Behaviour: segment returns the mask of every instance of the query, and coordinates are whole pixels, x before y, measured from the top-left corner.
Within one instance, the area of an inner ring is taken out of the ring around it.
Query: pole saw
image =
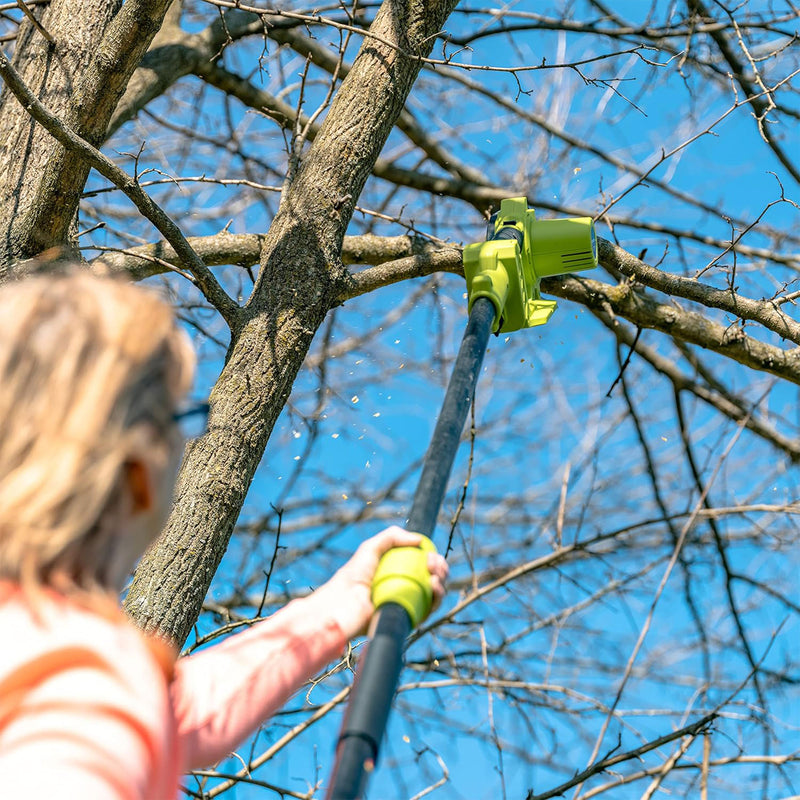
[[[540,298],[540,279],[597,267],[597,244],[592,218],[537,220],[525,197],[503,199],[499,212],[488,222],[487,241],[466,246],[463,259],[467,284],[469,317],[405,527],[424,536],[420,546],[396,548],[384,555],[373,578],[372,599],[376,610],[370,625],[370,641],[360,663],[336,748],[335,763],[326,795],[326,800],[361,800],[375,764],[403,664],[403,653],[406,637],[430,612],[432,595],[427,568],[427,552],[436,550],[431,539],[490,335],[546,324],[556,308],[556,302]]]

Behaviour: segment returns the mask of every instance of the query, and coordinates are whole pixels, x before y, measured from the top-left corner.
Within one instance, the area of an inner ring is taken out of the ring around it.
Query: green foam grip
[[[430,574],[427,567],[427,555],[431,552],[437,552],[435,545],[429,538],[421,535],[420,545],[393,548],[382,556],[372,582],[372,602],[376,609],[387,603],[395,603],[401,606],[407,611],[413,628],[422,622],[431,610],[433,596]]]

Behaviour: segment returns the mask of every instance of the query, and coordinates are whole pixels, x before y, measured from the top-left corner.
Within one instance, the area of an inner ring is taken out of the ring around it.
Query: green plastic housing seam
[[[372,582],[372,602],[376,609],[387,603],[397,603],[407,611],[413,628],[426,618],[431,609],[433,596],[430,575],[427,565],[428,552],[438,552],[432,541],[421,534],[421,540],[419,546],[393,548],[382,556]]]
[[[492,330],[496,334],[501,326],[511,318],[515,323],[520,320],[523,313],[521,293],[522,271],[518,245],[515,241],[506,239],[468,245],[463,252],[463,260],[469,300],[468,311],[472,310],[473,302],[479,297],[486,297],[495,305],[495,319]]]

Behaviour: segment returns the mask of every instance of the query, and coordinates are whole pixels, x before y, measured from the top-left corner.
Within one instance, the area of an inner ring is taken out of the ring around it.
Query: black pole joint
[[[336,761],[326,800],[355,800],[362,796],[368,778],[376,764],[381,740],[386,726],[396,688],[403,665],[403,651],[406,638],[410,632],[411,624],[408,614],[402,606],[390,602],[380,608],[373,619],[371,640],[359,661],[359,667],[337,746]]]

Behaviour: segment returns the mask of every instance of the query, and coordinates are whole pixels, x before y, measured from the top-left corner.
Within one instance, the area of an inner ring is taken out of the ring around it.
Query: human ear
[[[138,513],[152,511],[154,504],[154,493],[151,469],[142,459],[132,459],[125,462],[124,469],[124,482],[128,490],[131,500],[133,513]]]

